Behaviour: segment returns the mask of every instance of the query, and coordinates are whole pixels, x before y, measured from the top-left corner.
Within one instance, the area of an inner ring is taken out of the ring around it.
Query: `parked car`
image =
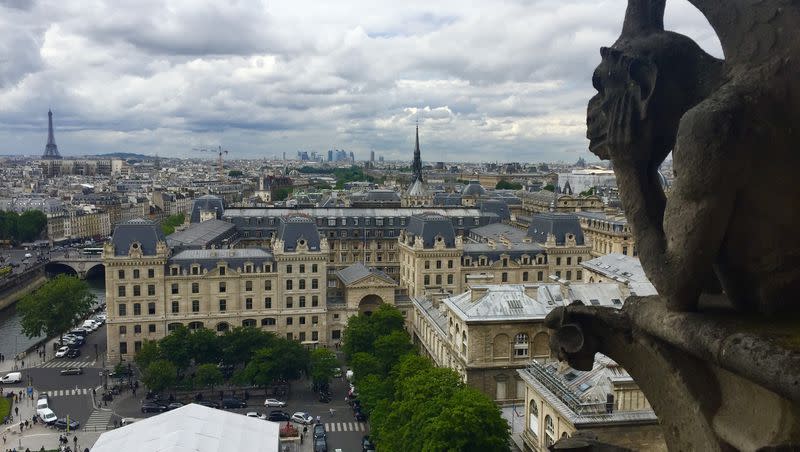
[[[284,407],[288,404],[287,403],[273,398],[267,398],[265,401],[264,405],[267,407]]]
[[[289,413],[281,410],[272,410],[269,415],[268,418],[269,421],[277,422],[288,421],[292,418]]]
[[[256,412],[249,412],[245,414],[247,415],[245,416],[250,417],[261,419],[264,420],[268,420],[268,416],[265,416],[267,415]]]
[[[141,411],[143,413],[154,412],[159,413],[164,412],[168,410],[167,406],[159,403],[151,402],[147,402],[141,405]]]
[[[314,452],[327,452],[327,441],[325,437],[320,437],[322,438],[315,438],[314,443]]]
[[[194,403],[204,406],[212,408],[220,408],[219,404],[213,401],[203,400],[195,402]]]
[[[222,408],[245,408],[248,404],[244,401],[236,398],[226,398],[222,400]]]
[[[324,424],[320,423],[321,424],[315,424],[313,430],[313,436],[315,439],[319,437],[327,437],[326,432]]]
[[[81,328],[76,328],[70,331],[71,334],[84,337],[88,335],[89,332],[85,329]]]
[[[37,401],[37,410],[50,408],[49,407],[49,397],[45,394],[40,394],[40,395]]]
[[[290,419],[294,422],[302,424],[311,424],[314,422],[314,418],[310,414],[303,412],[295,412]]]
[[[364,422],[367,420],[367,416],[359,409],[354,412],[354,414],[355,420],[359,422]]]
[[[333,377],[337,378],[341,378],[343,374],[342,371],[342,369],[338,367],[336,367],[335,369],[334,367]]]
[[[67,368],[60,371],[60,374],[65,376],[72,375],[82,375],[83,373],[83,369],[78,367],[70,367],[72,368]]]
[[[74,420],[70,418],[69,423],[67,423],[67,418],[58,418],[53,424],[56,429],[61,430],[66,430],[68,426],[70,431],[77,430],[80,426],[80,422]]]
[[[179,402],[172,402],[167,406],[168,410],[171,410],[183,407],[184,405],[183,403]]]
[[[47,408],[37,409],[37,415],[42,422],[49,425],[54,423],[57,421],[57,417],[55,413],[51,409]]]
[[[18,383],[22,381],[22,373],[20,372],[10,372],[4,376],[0,379],[0,383],[7,384]]]
[[[81,354],[80,349],[70,348],[64,356],[67,358],[75,358],[79,357]]]
[[[364,436],[361,441],[362,447],[362,452],[375,452],[375,445],[372,441],[369,436]]]
[[[65,356],[68,351],[69,353],[70,348],[66,345],[61,347],[56,351],[55,356],[56,358],[60,358]]]

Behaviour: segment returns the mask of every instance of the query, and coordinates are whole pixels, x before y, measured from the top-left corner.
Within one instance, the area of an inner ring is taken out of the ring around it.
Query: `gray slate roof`
[[[196,223],[192,224],[185,230],[173,233],[166,238],[168,244],[171,248],[182,247],[196,247],[205,248],[213,244],[218,244],[236,234],[235,225],[221,220],[209,220],[201,223]]]
[[[143,255],[151,256],[156,254],[157,242],[165,240],[164,235],[159,226],[155,222],[139,218],[131,220],[117,225],[114,230],[111,241],[114,246],[114,252],[115,256],[125,256],[129,254],[130,247],[133,242],[138,242],[141,247]]]
[[[372,275],[376,276],[388,283],[397,284],[394,280],[383,272],[377,269],[373,269],[366,267],[362,262],[357,262],[343,269],[336,271],[336,275],[345,285],[349,285]]]
[[[481,196],[485,194],[486,190],[482,187],[478,181],[469,181],[462,191],[462,195],[467,196]]]
[[[298,240],[305,240],[310,251],[320,251],[320,238],[315,221],[308,217],[301,215],[289,215],[281,218],[277,233],[277,238],[284,241],[284,249],[287,251],[296,251]]]
[[[216,218],[221,219],[225,209],[223,199],[213,195],[204,195],[194,200],[192,206],[190,217],[190,223],[200,223],[200,212],[203,211],[216,210]]]
[[[447,247],[451,247],[455,246],[455,231],[451,220],[445,216],[435,213],[425,213],[412,216],[409,220],[407,228],[407,233],[417,236],[422,237],[423,241],[424,247],[433,247],[438,237],[441,237]]]
[[[574,235],[576,240],[576,245],[584,245],[584,236],[578,219],[576,215],[571,213],[564,213],[549,212],[545,213],[538,213],[533,215],[528,229],[528,235],[535,241],[539,243],[545,243],[547,239],[548,234],[552,233],[555,237],[556,245],[564,245],[568,234]]]
[[[274,259],[273,254],[266,250],[259,248],[244,248],[242,249],[199,249],[185,250],[178,253],[171,257],[168,261],[168,265],[176,265],[180,266],[182,270],[188,271],[192,264],[196,264],[206,271],[216,268],[219,262],[225,262],[227,266],[236,269],[241,268],[246,263],[250,263],[258,267],[266,265],[271,266]]]
[[[457,315],[466,321],[521,320],[528,320],[543,319],[553,309],[559,306],[564,306],[563,301],[558,303],[548,297],[539,297],[537,286],[526,286],[530,289],[537,290],[537,298],[533,298],[527,294],[525,285],[505,284],[501,285],[486,285],[474,286],[470,291],[444,299],[443,302]],[[485,292],[473,301],[473,291]]]

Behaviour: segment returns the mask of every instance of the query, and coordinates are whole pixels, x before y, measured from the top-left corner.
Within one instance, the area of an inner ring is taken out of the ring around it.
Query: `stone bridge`
[[[80,279],[84,279],[91,273],[105,270],[100,256],[87,256],[72,252],[61,254],[51,254],[49,261],[44,268],[49,271],[61,271],[74,272]]]

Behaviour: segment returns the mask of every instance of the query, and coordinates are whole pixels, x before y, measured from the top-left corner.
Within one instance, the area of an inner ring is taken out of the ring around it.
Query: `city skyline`
[[[371,149],[388,160],[409,160],[414,144],[413,127],[418,118],[426,161],[556,161],[595,160],[586,150],[584,117],[586,100],[593,94],[589,77],[599,58],[597,42],[614,43],[626,2],[618,1],[595,3],[584,1],[461,5],[454,2],[394,4],[286,5],[240,2],[220,8],[211,3],[135,4],[98,2],[93,8],[67,3],[0,1],[6,59],[16,64],[0,66],[0,154],[41,155],[47,140],[47,110],[52,107],[60,153],[66,157],[114,152],[190,157],[192,148],[221,144],[232,152],[229,158],[257,158],[296,154],[296,150],[348,149],[360,160],[368,160]],[[667,4],[666,27],[689,35],[714,56],[721,56],[719,45],[705,19],[685,1]]]

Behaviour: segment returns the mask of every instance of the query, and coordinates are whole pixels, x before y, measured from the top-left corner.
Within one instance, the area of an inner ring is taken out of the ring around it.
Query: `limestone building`
[[[637,256],[638,252],[632,232],[624,216],[609,214],[602,212],[580,212],[576,214],[579,219],[582,230],[587,241],[591,246],[591,253],[595,258],[606,254],[616,253],[633,256]]]
[[[527,366],[517,371],[522,380],[524,392],[525,421],[522,436],[525,451],[545,451],[560,438],[571,436],[579,430],[590,430],[603,442],[632,450],[663,451],[667,450],[658,420],[647,399],[629,374],[610,358],[597,354],[592,370],[579,371],[559,362],[544,363],[534,360]]]

